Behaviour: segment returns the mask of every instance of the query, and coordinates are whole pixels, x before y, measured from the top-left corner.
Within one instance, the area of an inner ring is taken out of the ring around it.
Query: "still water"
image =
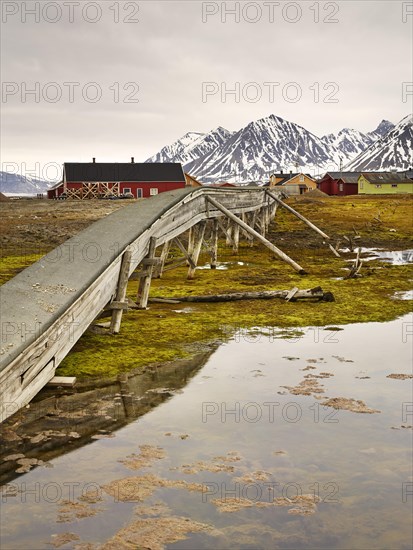
[[[390,374],[411,374],[413,322],[411,315],[388,323],[353,324],[340,327],[308,327],[290,334],[270,328],[236,332],[229,341],[220,345],[180,391],[174,392],[144,415],[103,438],[54,459],[6,484],[1,499],[1,550],[52,548],[51,543],[62,548],[95,549],[99,548],[248,549],[410,549],[413,545],[411,523],[413,486],[412,467],[412,435],[413,413],[412,380],[406,377],[388,378]],[[323,406],[325,400],[339,397],[363,401],[369,409],[380,412],[360,413]],[[301,382],[315,382],[306,395],[300,395]],[[92,490],[97,499],[84,499]]]

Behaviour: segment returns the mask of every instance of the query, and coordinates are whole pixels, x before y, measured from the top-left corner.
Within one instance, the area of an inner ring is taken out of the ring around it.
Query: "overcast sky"
[[[273,114],[297,123],[319,136],[348,127],[370,132],[384,118],[396,123],[412,111],[412,57],[413,2],[406,1],[324,1],[274,2],[129,1],[16,2],[2,0],[2,168],[13,172],[13,162],[19,165],[19,172],[27,172],[38,162],[38,166],[69,161],[90,161],[93,156],[99,161],[143,161],[161,148],[189,131],[206,132],[220,125],[235,131],[253,120]],[[38,175],[53,178],[51,169]]]

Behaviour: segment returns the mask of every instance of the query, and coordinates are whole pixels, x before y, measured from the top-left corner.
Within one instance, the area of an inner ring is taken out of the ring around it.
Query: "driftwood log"
[[[315,288],[304,290],[299,290],[295,288],[291,290],[275,290],[271,291],[243,292],[213,295],[186,296],[182,297],[160,299],[162,298],[156,298],[152,301],[169,303],[188,302],[224,302],[244,300],[280,298],[289,301],[305,300],[322,301],[331,302],[336,300],[331,292],[324,292],[320,286]]]

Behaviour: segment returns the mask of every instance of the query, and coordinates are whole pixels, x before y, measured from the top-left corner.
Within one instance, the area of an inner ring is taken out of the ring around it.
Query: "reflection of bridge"
[[[166,192],[152,198],[132,204],[98,221],[45,256],[1,287],[2,337],[0,359],[0,422],[28,403],[53,377],[56,369],[72,347],[104,308],[112,310],[111,332],[119,332],[123,309],[127,309],[126,290],[128,280],[133,271],[141,264],[137,307],[146,308],[152,276],[161,274],[172,240],[180,248],[189,266],[188,278],[193,278],[202,245],[208,235],[211,257],[211,268],[216,264],[219,232],[223,232],[228,242],[236,249],[240,235],[260,241],[300,273],[305,273],[300,266],[265,238],[269,223],[279,204],[283,204],[275,194],[259,188],[225,189],[199,188]],[[187,247],[180,241],[179,235],[188,230],[190,234]],[[304,220],[322,235],[329,238],[309,222]],[[162,245],[160,255],[156,256],[156,249]]]
[[[46,452],[48,461],[85,445],[105,434],[115,432],[172,398],[200,371],[215,350],[215,345],[207,351],[198,354],[190,359],[181,359],[164,365],[159,369],[154,365],[135,375],[122,374],[112,381],[106,380],[96,388],[90,389],[91,383],[81,384],[74,390],[47,388],[32,401],[29,408],[24,408],[2,424],[2,431],[0,457],[0,486],[5,484],[18,477],[16,460],[21,457],[21,452],[30,457],[34,451],[37,458],[44,458],[41,453]],[[11,432],[15,437],[3,437]],[[15,454],[15,459],[3,460]]]

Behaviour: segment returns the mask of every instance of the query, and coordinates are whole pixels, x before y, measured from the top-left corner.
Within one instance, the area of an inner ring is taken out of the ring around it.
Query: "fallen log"
[[[316,287],[316,288],[304,290],[299,290],[295,291],[293,295],[291,296],[292,291],[286,290],[261,291],[255,292],[242,292],[225,294],[211,295],[186,296],[182,297],[172,298],[174,301],[181,302],[224,302],[244,300],[267,299],[279,298],[293,302],[299,300],[304,300],[325,301],[330,302],[335,301],[333,294],[330,292],[324,292],[321,287]]]

